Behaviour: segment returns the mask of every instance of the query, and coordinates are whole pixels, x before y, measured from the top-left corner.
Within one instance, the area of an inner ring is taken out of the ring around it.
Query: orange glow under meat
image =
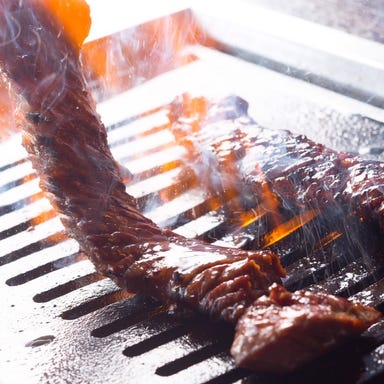
[[[279,225],[272,230],[264,236],[263,247],[267,247],[272,245],[284,238],[295,231],[320,214],[320,210],[308,210]]]
[[[241,223],[240,227],[243,228],[255,222],[265,215],[266,211],[260,207],[256,207],[248,211],[241,212],[239,216]]]
[[[330,233],[322,239],[321,239],[318,249],[324,248],[335,240],[342,236],[343,235],[339,232],[334,231]]]

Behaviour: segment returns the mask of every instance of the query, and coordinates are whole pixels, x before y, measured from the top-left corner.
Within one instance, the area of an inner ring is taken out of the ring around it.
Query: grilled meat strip
[[[282,130],[278,131],[259,126],[248,114],[248,103],[239,97],[231,96],[214,102],[184,94],[170,105],[169,114],[172,124],[171,129],[177,141],[187,149],[193,167],[198,169],[199,175],[212,193],[218,190],[237,189],[236,193],[246,200],[250,195],[254,200],[253,205],[258,205],[267,212],[275,206],[295,214],[311,209],[319,212],[334,207],[343,211],[346,216],[353,216],[363,221],[377,226],[384,232],[384,163],[371,160],[364,160],[353,154],[337,152],[311,140],[305,136]],[[208,162],[211,168],[205,175],[202,171]]]
[[[32,0],[0,0],[0,63],[4,71],[26,101],[27,120],[24,124],[24,144],[35,168],[39,172],[42,188],[60,214],[67,233],[76,239],[100,272],[110,277],[127,290],[153,296],[164,301],[176,301],[234,324],[244,315],[245,311],[249,314],[255,300],[268,293],[268,288],[275,283],[279,283],[285,272],[275,254],[267,250],[251,252],[224,248],[181,237],[170,231],[161,229],[137,210],[134,199],[127,195],[117,167],[108,148],[105,130],[95,110],[94,104],[87,90],[78,58],[78,49],[46,10],[42,1]],[[340,317],[340,327],[344,329],[347,336],[366,328],[380,318],[380,314],[371,308],[362,307],[353,328]],[[252,328],[253,315],[246,315],[240,326],[241,339],[253,335],[241,331],[244,326]],[[288,366],[292,369],[316,355],[309,348],[306,358]],[[241,354],[240,363],[247,351],[240,347],[240,353],[235,347],[234,354]],[[318,348],[322,352],[329,347],[322,342]],[[276,361],[276,371],[280,371],[280,362]],[[354,308],[355,304],[349,303],[347,309]],[[249,346],[253,340],[247,340]]]
[[[365,306],[337,297],[322,292],[314,293],[307,291],[288,292],[281,286],[274,284],[270,287],[269,296],[263,296],[256,300],[247,310],[237,323],[235,336],[231,351],[238,365],[261,371],[288,372],[324,353],[324,351],[336,345],[348,335],[356,335],[365,330],[365,324],[377,320],[377,312],[373,310],[369,311]]]
[[[130,292],[138,292],[162,299],[185,303],[210,315],[234,323],[252,301],[266,292],[273,282],[279,282],[285,272],[275,254],[268,251],[251,252],[227,249],[187,239],[167,230],[162,230],[138,211],[133,198],[127,195],[117,167],[107,144],[106,132],[96,112],[94,103],[87,91],[78,57],[78,51],[47,11],[41,1],[3,1],[0,18],[0,61],[5,72],[18,88],[28,105],[23,141],[33,164],[40,176],[42,188],[61,215],[63,223],[69,234],[76,239],[94,263],[98,271],[110,277]]]

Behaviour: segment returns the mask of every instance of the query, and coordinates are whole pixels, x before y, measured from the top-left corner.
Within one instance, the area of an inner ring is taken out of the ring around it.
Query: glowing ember
[[[333,231],[332,232],[328,234],[328,235],[321,239],[319,245],[316,250],[318,250],[325,247],[334,241],[342,236],[341,232]]]
[[[264,248],[270,246],[275,243],[286,237],[307,223],[320,214],[320,211],[316,210],[310,210],[301,213],[286,222],[283,223],[274,228],[274,229],[264,236],[262,244]]]
[[[240,212],[239,217],[241,224],[241,228],[244,228],[258,220],[266,214],[266,210],[260,207],[256,207],[248,211]]]

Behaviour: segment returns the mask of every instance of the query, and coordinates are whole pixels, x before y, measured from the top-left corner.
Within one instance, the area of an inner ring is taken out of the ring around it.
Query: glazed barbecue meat
[[[276,207],[280,207],[294,215],[309,209],[320,212],[330,208],[340,210],[347,216],[352,216],[378,227],[384,232],[384,163],[362,159],[355,155],[337,152],[311,140],[305,136],[281,130],[277,131],[260,126],[248,114],[248,103],[235,95],[214,102],[201,98],[184,95],[173,102],[168,110],[172,123],[171,129],[177,141],[187,149],[191,166],[195,168],[212,193],[218,190],[237,189],[236,193],[245,201],[250,195],[255,200],[251,203],[267,212]],[[207,162],[211,166],[208,172],[204,173],[204,166]]]
[[[348,335],[358,334],[364,330],[366,322],[375,321],[377,314],[374,310],[368,312],[366,307],[356,303],[321,292],[315,294],[307,291],[298,291],[294,293],[290,293],[281,286],[275,284],[270,287],[269,296],[264,296],[255,301],[240,319],[237,325],[235,338],[231,351],[237,363],[242,366],[263,371],[288,372],[321,354],[326,350],[336,345]]]
[[[267,250],[253,252],[223,248],[184,238],[166,229],[161,229],[139,212],[132,197],[127,195],[117,167],[108,147],[105,130],[95,110],[94,104],[87,90],[78,58],[78,46],[69,39],[67,34],[46,9],[42,0],[0,0],[0,62],[2,68],[25,101],[24,144],[40,177],[41,186],[58,212],[69,235],[76,239],[100,272],[112,278],[117,284],[130,291],[153,296],[161,300],[181,303],[220,319],[236,324],[246,311],[250,313],[254,301],[268,293],[268,288],[273,284],[279,284],[285,272],[275,254]],[[340,316],[340,327],[345,330],[345,337],[366,328],[381,317],[373,308],[362,307],[354,328]],[[245,324],[252,328],[252,316],[248,315],[240,324],[240,333]],[[243,349],[239,352],[234,348],[234,355],[240,353],[242,362],[247,351]],[[308,350],[305,361],[318,354]],[[327,349],[326,343],[321,343],[319,348],[322,353]],[[302,360],[288,366],[292,369],[302,364]],[[280,362],[276,361],[276,371],[282,371],[279,367]],[[320,315],[317,325],[323,327]],[[323,326],[328,327],[327,316]],[[350,302],[348,308],[356,305]],[[247,340],[249,346],[253,340]]]

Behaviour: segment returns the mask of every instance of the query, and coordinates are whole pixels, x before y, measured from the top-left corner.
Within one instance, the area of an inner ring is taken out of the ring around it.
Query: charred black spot
[[[39,146],[43,146],[45,148],[52,148],[54,145],[54,141],[55,141],[54,137],[50,136],[40,135],[36,135],[36,142],[37,142]]]
[[[39,123],[41,118],[41,117],[40,113],[36,112],[27,112],[26,115],[27,119],[31,122],[35,124]]]
[[[175,271],[172,276],[173,280],[177,283],[182,283],[184,279],[183,275],[180,273],[176,271]]]
[[[31,122],[35,124],[51,122],[51,119],[47,117],[42,115],[38,112],[27,112],[26,115],[27,119]]]

